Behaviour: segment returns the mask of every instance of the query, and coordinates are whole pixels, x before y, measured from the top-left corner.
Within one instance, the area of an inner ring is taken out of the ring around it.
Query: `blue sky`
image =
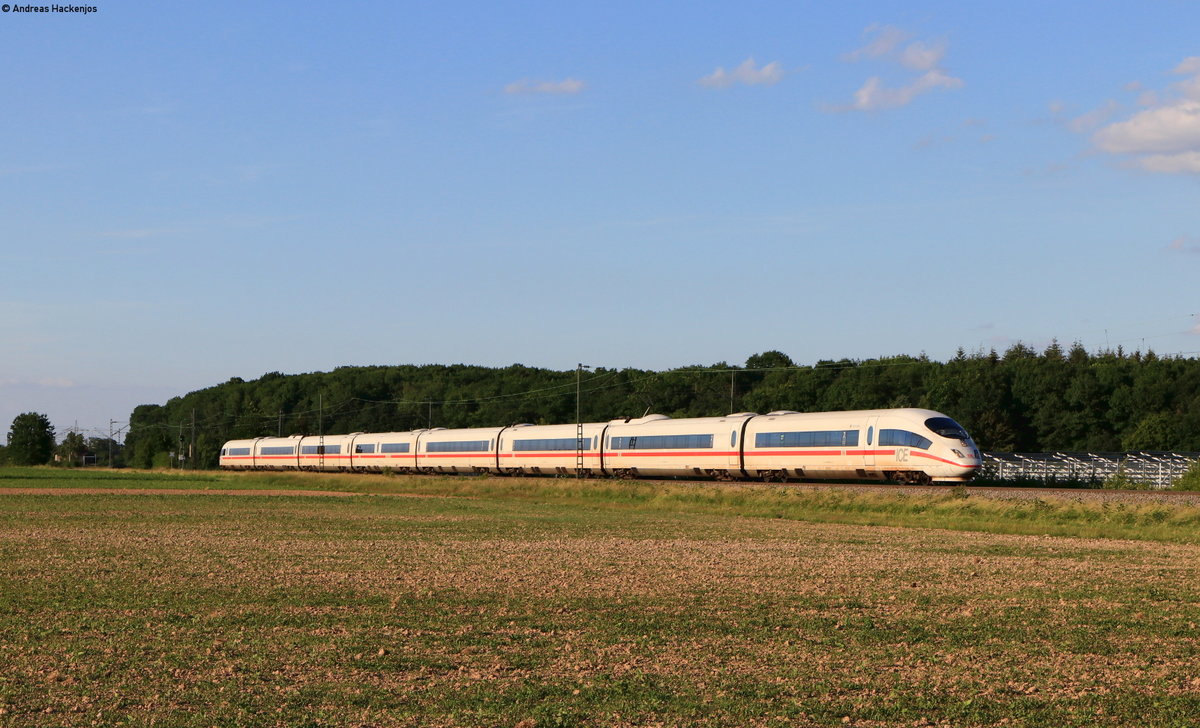
[[[94,14],[0,12],[0,281],[0,424],[30,410],[47,413],[57,427],[105,432],[134,408],[227,380],[365,364],[452,363],[665,368],[728,361],[777,348],[799,362],[923,353],[937,359],[1021,341],[1041,349],[1052,340],[1192,356],[1200,352],[1200,39],[1200,3],[867,2],[633,3],[145,3],[96,1]]]

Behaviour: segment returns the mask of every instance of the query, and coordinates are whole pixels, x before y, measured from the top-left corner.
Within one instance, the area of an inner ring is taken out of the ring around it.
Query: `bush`
[[[1152,487],[1150,482],[1146,481],[1132,480],[1126,473],[1124,463],[1121,463],[1118,467],[1117,472],[1107,478],[1104,482],[1104,488],[1109,489],[1132,490],[1148,490]]]
[[[1173,490],[1190,491],[1200,491],[1200,460],[1195,460],[1182,476],[1175,481],[1172,487]]]

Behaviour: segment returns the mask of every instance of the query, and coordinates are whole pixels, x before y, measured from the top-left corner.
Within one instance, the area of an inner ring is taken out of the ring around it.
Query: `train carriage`
[[[255,460],[254,465],[256,469],[299,469],[299,446],[302,436],[297,435],[285,438],[260,438],[255,444]]]
[[[298,438],[297,467],[304,470],[335,471],[351,469],[352,444],[356,436],[363,433],[355,433],[347,435],[315,435]]]
[[[696,418],[674,420],[662,415],[650,415],[643,418],[611,421],[605,433],[604,463],[606,471],[619,477],[692,475],[724,478],[737,477],[740,467],[738,447],[743,426],[752,413],[740,413],[724,417]]]
[[[357,436],[351,445],[351,456],[350,467],[355,471],[378,472],[389,470],[400,472],[415,472],[417,465],[417,439],[424,430],[410,432],[364,433]]]
[[[219,467],[229,469],[254,469],[256,444],[264,438],[247,439],[228,441],[222,447],[219,458]]]
[[[422,432],[417,439],[416,467],[423,472],[440,473],[475,473],[498,472],[497,457],[497,438],[505,428],[445,429],[437,428]]]
[[[583,425],[581,439],[578,425],[515,425],[504,430],[499,437],[499,472],[519,474],[575,474],[577,468],[582,470],[584,475],[601,474],[603,465],[601,443],[605,425],[600,423],[588,423]]]
[[[943,414],[929,410],[910,408],[819,413],[774,412],[752,419],[747,429],[744,454],[745,469],[748,476],[766,479],[803,478],[852,479],[877,478],[909,483],[930,482],[963,482],[970,479],[981,464],[979,452],[963,428]]]
[[[748,422],[743,448],[743,468],[748,476],[766,480],[796,478],[828,478],[839,479],[876,477],[877,471],[864,460],[864,451],[859,447],[871,420],[878,416],[868,412],[845,412],[806,414],[781,411],[754,417]]]

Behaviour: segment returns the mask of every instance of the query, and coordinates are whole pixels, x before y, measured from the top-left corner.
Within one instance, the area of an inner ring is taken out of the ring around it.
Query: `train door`
[[[865,436],[865,441],[866,447],[863,451],[863,465],[869,467],[874,467],[875,463],[875,450],[874,446],[878,435],[878,431],[877,427],[878,421],[878,416],[873,416],[867,418],[867,426]]]

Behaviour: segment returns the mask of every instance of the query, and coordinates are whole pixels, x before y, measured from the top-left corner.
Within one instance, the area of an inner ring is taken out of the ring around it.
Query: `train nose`
[[[956,448],[952,448],[952,453],[958,458],[964,462],[963,465],[979,465],[981,461],[981,457],[979,451],[973,447],[968,447],[964,449]]]

